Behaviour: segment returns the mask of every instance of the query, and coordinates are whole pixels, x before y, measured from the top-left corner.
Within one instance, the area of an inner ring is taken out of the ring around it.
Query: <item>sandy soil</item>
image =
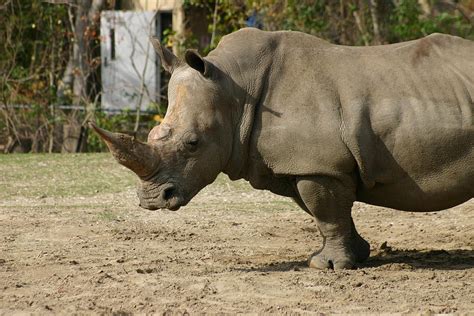
[[[320,271],[307,268],[306,258],[321,245],[321,238],[311,218],[290,201],[267,192],[252,190],[242,182],[232,183],[221,177],[218,182],[205,189],[186,207],[177,212],[163,211],[151,212],[138,208],[134,191],[130,186],[120,193],[99,193],[89,196],[55,197],[44,196],[32,197],[13,196],[0,201],[0,314],[8,315],[13,312],[58,313],[113,313],[120,315],[131,313],[281,313],[302,314],[314,312],[351,313],[379,313],[383,312],[412,313],[465,313],[474,312],[474,200],[449,210],[433,213],[407,213],[356,203],[353,213],[359,232],[372,244],[372,256],[362,268],[349,271]]]

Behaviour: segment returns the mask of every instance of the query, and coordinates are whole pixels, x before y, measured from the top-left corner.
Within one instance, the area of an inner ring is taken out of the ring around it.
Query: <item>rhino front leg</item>
[[[299,195],[300,203],[302,202],[315,218],[319,229],[323,238],[323,245],[321,249],[313,254],[309,260],[309,266],[315,268],[324,269],[328,268],[341,269],[354,268],[356,262],[361,262],[367,259],[370,253],[370,246],[357,232],[351,216],[351,208],[355,199],[355,188],[343,183],[336,179],[328,177],[300,177],[296,179],[296,187]]]

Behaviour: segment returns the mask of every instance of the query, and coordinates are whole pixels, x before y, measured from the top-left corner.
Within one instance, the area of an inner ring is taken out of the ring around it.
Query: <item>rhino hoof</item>
[[[347,258],[331,259],[324,255],[320,253],[312,256],[309,260],[309,267],[317,269],[331,269],[335,270],[346,269],[354,269],[355,267],[354,261]]]
[[[370,256],[370,244],[360,236],[356,235],[350,247],[345,248],[338,245],[337,246],[325,245],[323,249],[313,254],[308,261],[310,268],[323,269],[332,269],[336,270],[343,269],[352,269],[356,268],[356,262],[363,262]]]

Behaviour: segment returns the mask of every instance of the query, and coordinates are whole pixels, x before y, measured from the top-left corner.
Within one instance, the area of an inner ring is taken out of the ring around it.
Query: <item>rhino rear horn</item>
[[[136,173],[141,178],[146,178],[152,175],[158,169],[159,161],[159,156],[155,149],[152,145],[138,141],[133,137],[126,134],[110,132],[101,128],[100,128],[90,121],[89,126],[94,129],[97,133],[104,141],[116,160],[121,164]]]

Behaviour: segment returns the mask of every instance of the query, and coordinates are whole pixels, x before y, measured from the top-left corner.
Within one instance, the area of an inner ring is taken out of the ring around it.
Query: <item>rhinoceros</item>
[[[186,50],[183,61],[161,45],[155,37],[151,40],[165,70],[171,73],[168,90],[169,107],[162,123],[151,130],[146,143],[124,134],[113,133],[92,125],[106,143],[117,161],[135,172],[141,180],[138,192],[141,207],[152,210],[163,208],[175,210],[186,204],[203,188],[214,181],[221,171],[233,180],[244,178],[256,189],[263,189],[291,198],[305,211],[313,216],[323,239],[322,248],[310,256],[309,267],[339,269],[352,268],[369,257],[370,245],[358,234],[351,216],[351,207],[355,201],[406,211],[438,211],[463,203],[474,196],[474,42],[453,36],[434,33],[421,39],[396,44],[367,47],[355,47],[336,45],[304,33],[289,31],[269,32],[248,28],[223,37],[217,47],[204,58],[194,50]]]

